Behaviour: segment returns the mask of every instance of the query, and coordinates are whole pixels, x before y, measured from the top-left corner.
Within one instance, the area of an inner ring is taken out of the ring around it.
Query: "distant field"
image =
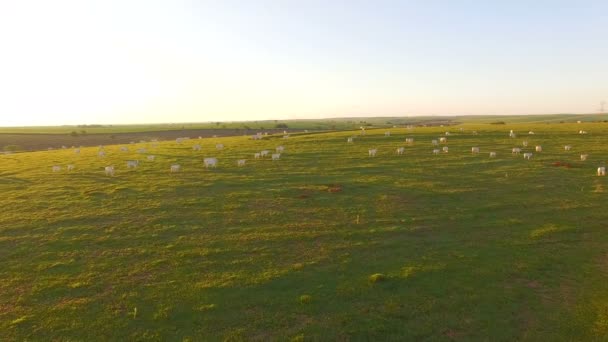
[[[608,114],[556,114],[552,115],[524,115],[516,116],[512,115],[442,116],[373,117],[364,117],[298,120],[271,120],[232,122],[186,123],[168,124],[106,125],[62,126],[20,127],[0,127],[0,134],[69,134],[73,132],[79,134],[84,131],[88,134],[137,133],[145,132],[189,130],[266,130],[278,128],[284,129],[276,125],[286,125],[289,129],[305,130],[334,130],[357,129],[361,126],[370,125],[382,127],[390,127],[394,125],[421,124],[450,124],[473,123],[490,123],[498,121],[503,121],[510,124],[519,123],[556,123],[563,122],[572,123],[578,121],[588,122],[608,120]]]
[[[597,167],[608,162],[608,123],[556,124],[537,123],[496,125],[471,123],[448,127],[392,128],[390,138],[383,135],[387,129],[369,130],[364,137],[357,131],[297,135],[283,140],[279,134],[257,142],[244,137],[193,139],[178,145],[175,141],[128,145],[130,152],[120,152],[120,145],[106,146],[107,157],[99,157],[97,148],[85,148],[77,155],[71,149],[0,155],[0,340],[63,340],[89,341],[156,340],[185,341],[229,340],[369,340],[598,341],[608,339],[608,212],[606,208],[608,178],[595,176]],[[279,161],[253,159],[253,153],[285,145],[285,150]],[[431,142],[449,130],[448,152],[433,156]],[[535,154],[530,162],[510,152],[514,146]],[[218,157],[218,169],[204,169],[202,157]],[[115,165],[116,177],[104,176],[103,166]],[[126,170],[128,159],[141,160],[139,169]],[[179,162],[184,172],[169,174],[169,167]],[[369,148],[379,149],[376,158],[367,157]],[[204,150],[194,152],[191,146],[202,142]],[[245,167],[236,167],[236,160],[247,158]],[[394,154],[397,147],[405,147],[405,156]],[[66,164],[75,164],[76,171],[65,172]],[[52,165],[62,165],[63,171],[52,173]],[[515,139],[507,136],[511,128],[519,135]],[[149,152],[138,155],[134,150],[146,147]],[[146,154],[156,155],[155,162],[146,161]],[[216,151],[215,144],[222,142],[226,149]],[[534,152],[534,145],[542,145],[544,152]],[[471,147],[480,147],[480,154],[471,154]],[[405,137],[416,139],[412,145],[405,144]],[[580,161],[581,153],[589,154],[588,161]],[[345,141],[355,135],[352,145]]]

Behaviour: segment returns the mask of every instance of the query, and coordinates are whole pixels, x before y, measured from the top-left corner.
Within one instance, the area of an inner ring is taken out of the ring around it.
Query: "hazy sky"
[[[543,1],[431,0],[410,1],[254,0],[245,1],[63,0],[0,0],[0,125],[23,125],[250,120],[270,118],[309,118],[346,116],[459,114],[589,113],[598,110],[600,100],[608,100],[608,0]]]

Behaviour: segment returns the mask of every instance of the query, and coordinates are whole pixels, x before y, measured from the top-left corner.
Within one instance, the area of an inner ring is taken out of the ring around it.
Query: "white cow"
[[[438,146],[438,140],[432,140],[432,145],[436,146],[437,144]]]
[[[263,157],[267,156],[269,153],[269,151],[267,150],[263,150],[260,152],[260,156]]]
[[[448,136],[450,135],[450,132],[445,132],[445,135]]]
[[[181,144],[182,143],[184,139],[182,138],[177,138],[176,141],[177,144]]]
[[[529,135],[533,135],[536,134],[532,131],[529,131],[528,133]]]
[[[217,162],[218,162],[216,158],[204,158],[204,165],[206,168],[213,167],[213,168],[217,167]]]
[[[178,164],[173,164],[172,166],[171,164],[170,171],[171,173],[175,173],[180,171],[181,170],[181,166]]]
[[[283,139],[288,139],[289,137],[289,135],[285,135],[284,134]]]
[[[538,152],[542,152],[542,146],[538,145],[536,146],[535,147],[535,151]]]
[[[155,156],[153,155],[149,155],[148,157],[147,155],[147,160],[149,161],[153,161],[155,160]]]
[[[598,167],[597,171],[597,175],[600,176],[605,176],[606,174],[606,167]]]
[[[523,141],[522,144],[522,146],[527,147],[528,145],[528,141]]]
[[[571,145],[565,145],[564,147],[565,151],[570,151],[572,147]]]
[[[222,144],[216,144],[216,149],[218,150],[222,150],[224,147],[224,145]]]
[[[238,160],[237,161],[237,166],[241,167],[244,166],[245,166],[246,162],[246,160],[244,159],[240,159]]]
[[[396,151],[397,155],[403,155],[404,153],[405,148],[403,147],[398,147]]]
[[[586,161],[588,156],[588,154],[581,154],[580,156],[580,160],[582,161]]]
[[[120,148],[120,151],[124,152],[128,152],[130,150],[128,148],[123,146],[123,147]]]
[[[197,144],[194,144],[196,145],[192,145],[194,146],[192,147],[194,151],[201,151],[202,149],[201,145]]]
[[[281,155],[280,153],[276,153],[272,154],[272,160],[279,160]]]
[[[106,166],[104,169],[106,175],[113,176],[114,176],[115,170],[113,166]]]
[[[533,154],[531,153],[525,153],[523,154],[524,158],[525,159],[531,160],[530,159],[532,158]]]
[[[442,149],[444,153],[448,153],[449,149],[447,146],[444,146]]]
[[[414,138],[407,138],[406,137],[405,142],[409,144],[413,144],[414,142]]]
[[[583,130],[581,130],[580,129],[579,134],[587,134],[587,132]]]
[[[254,153],[254,159],[259,159],[261,155],[260,153]]]
[[[98,154],[99,157],[105,157],[105,155],[106,155],[104,151],[99,151]]]
[[[479,153],[479,147],[472,147],[471,150],[472,153]]]
[[[347,138],[347,143],[353,143],[353,139],[354,138],[351,137]]]
[[[74,152],[75,154],[79,154],[80,153],[80,149],[78,148],[79,149],[75,149]]]
[[[284,147],[283,146],[279,146],[277,147],[276,148],[276,152],[281,153],[284,151]]]
[[[371,157],[375,157],[377,153],[377,149],[369,149],[368,151],[368,155]]]
[[[438,149],[434,149],[433,152],[433,154],[438,155],[440,152],[440,150]]]
[[[489,155],[490,158],[492,158],[496,157],[496,152],[490,152]]]
[[[442,136],[439,140],[440,143],[445,143],[447,142],[447,138],[443,137]]]
[[[392,132],[388,131],[383,134],[388,137],[389,135],[390,137],[391,133]]]
[[[128,160],[127,163],[127,168],[129,169],[133,168],[137,168],[138,164],[139,166],[139,161],[137,160]]]
[[[67,171],[69,172],[74,170],[75,168],[75,166],[71,164],[67,165]]]
[[[521,150],[520,148],[512,148],[512,154],[518,154],[522,151]]]
[[[509,137],[514,138],[516,137],[516,135],[513,130],[510,130]]]
[[[52,172],[57,172],[61,171],[62,167],[61,169],[61,166],[52,166]]]

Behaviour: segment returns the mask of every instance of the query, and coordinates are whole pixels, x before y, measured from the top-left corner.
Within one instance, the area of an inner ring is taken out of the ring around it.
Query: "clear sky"
[[[10,0],[0,1],[0,126],[159,122],[183,122],[364,116],[479,114],[590,113],[598,110],[600,101],[608,99],[608,0],[574,0],[476,1],[454,0],[435,1],[279,0],[275,1],[87,0]]]

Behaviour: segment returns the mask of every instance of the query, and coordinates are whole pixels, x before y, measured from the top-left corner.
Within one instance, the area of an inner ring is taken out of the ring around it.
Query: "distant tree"
[[[22,148],[17,145],[7,145],[2,149],[6,152],[14,152],[22,150],[20,149]]]
[[[73,137],[78,137],[78,132],[74,131],[73,131],[69,134]]]
[[[277,124],[276,123],[275,128],[281,128],[285,129],[288,128],[288,125],[284,123],[279,123],[281,124]]]
[[[215,123],[217,127],[218,126],[222,123],[220,122],[217,122]]]
[[[87,131],[85,130],[81,130],[80,133],[82,135],[86,135],[87,133]]]

